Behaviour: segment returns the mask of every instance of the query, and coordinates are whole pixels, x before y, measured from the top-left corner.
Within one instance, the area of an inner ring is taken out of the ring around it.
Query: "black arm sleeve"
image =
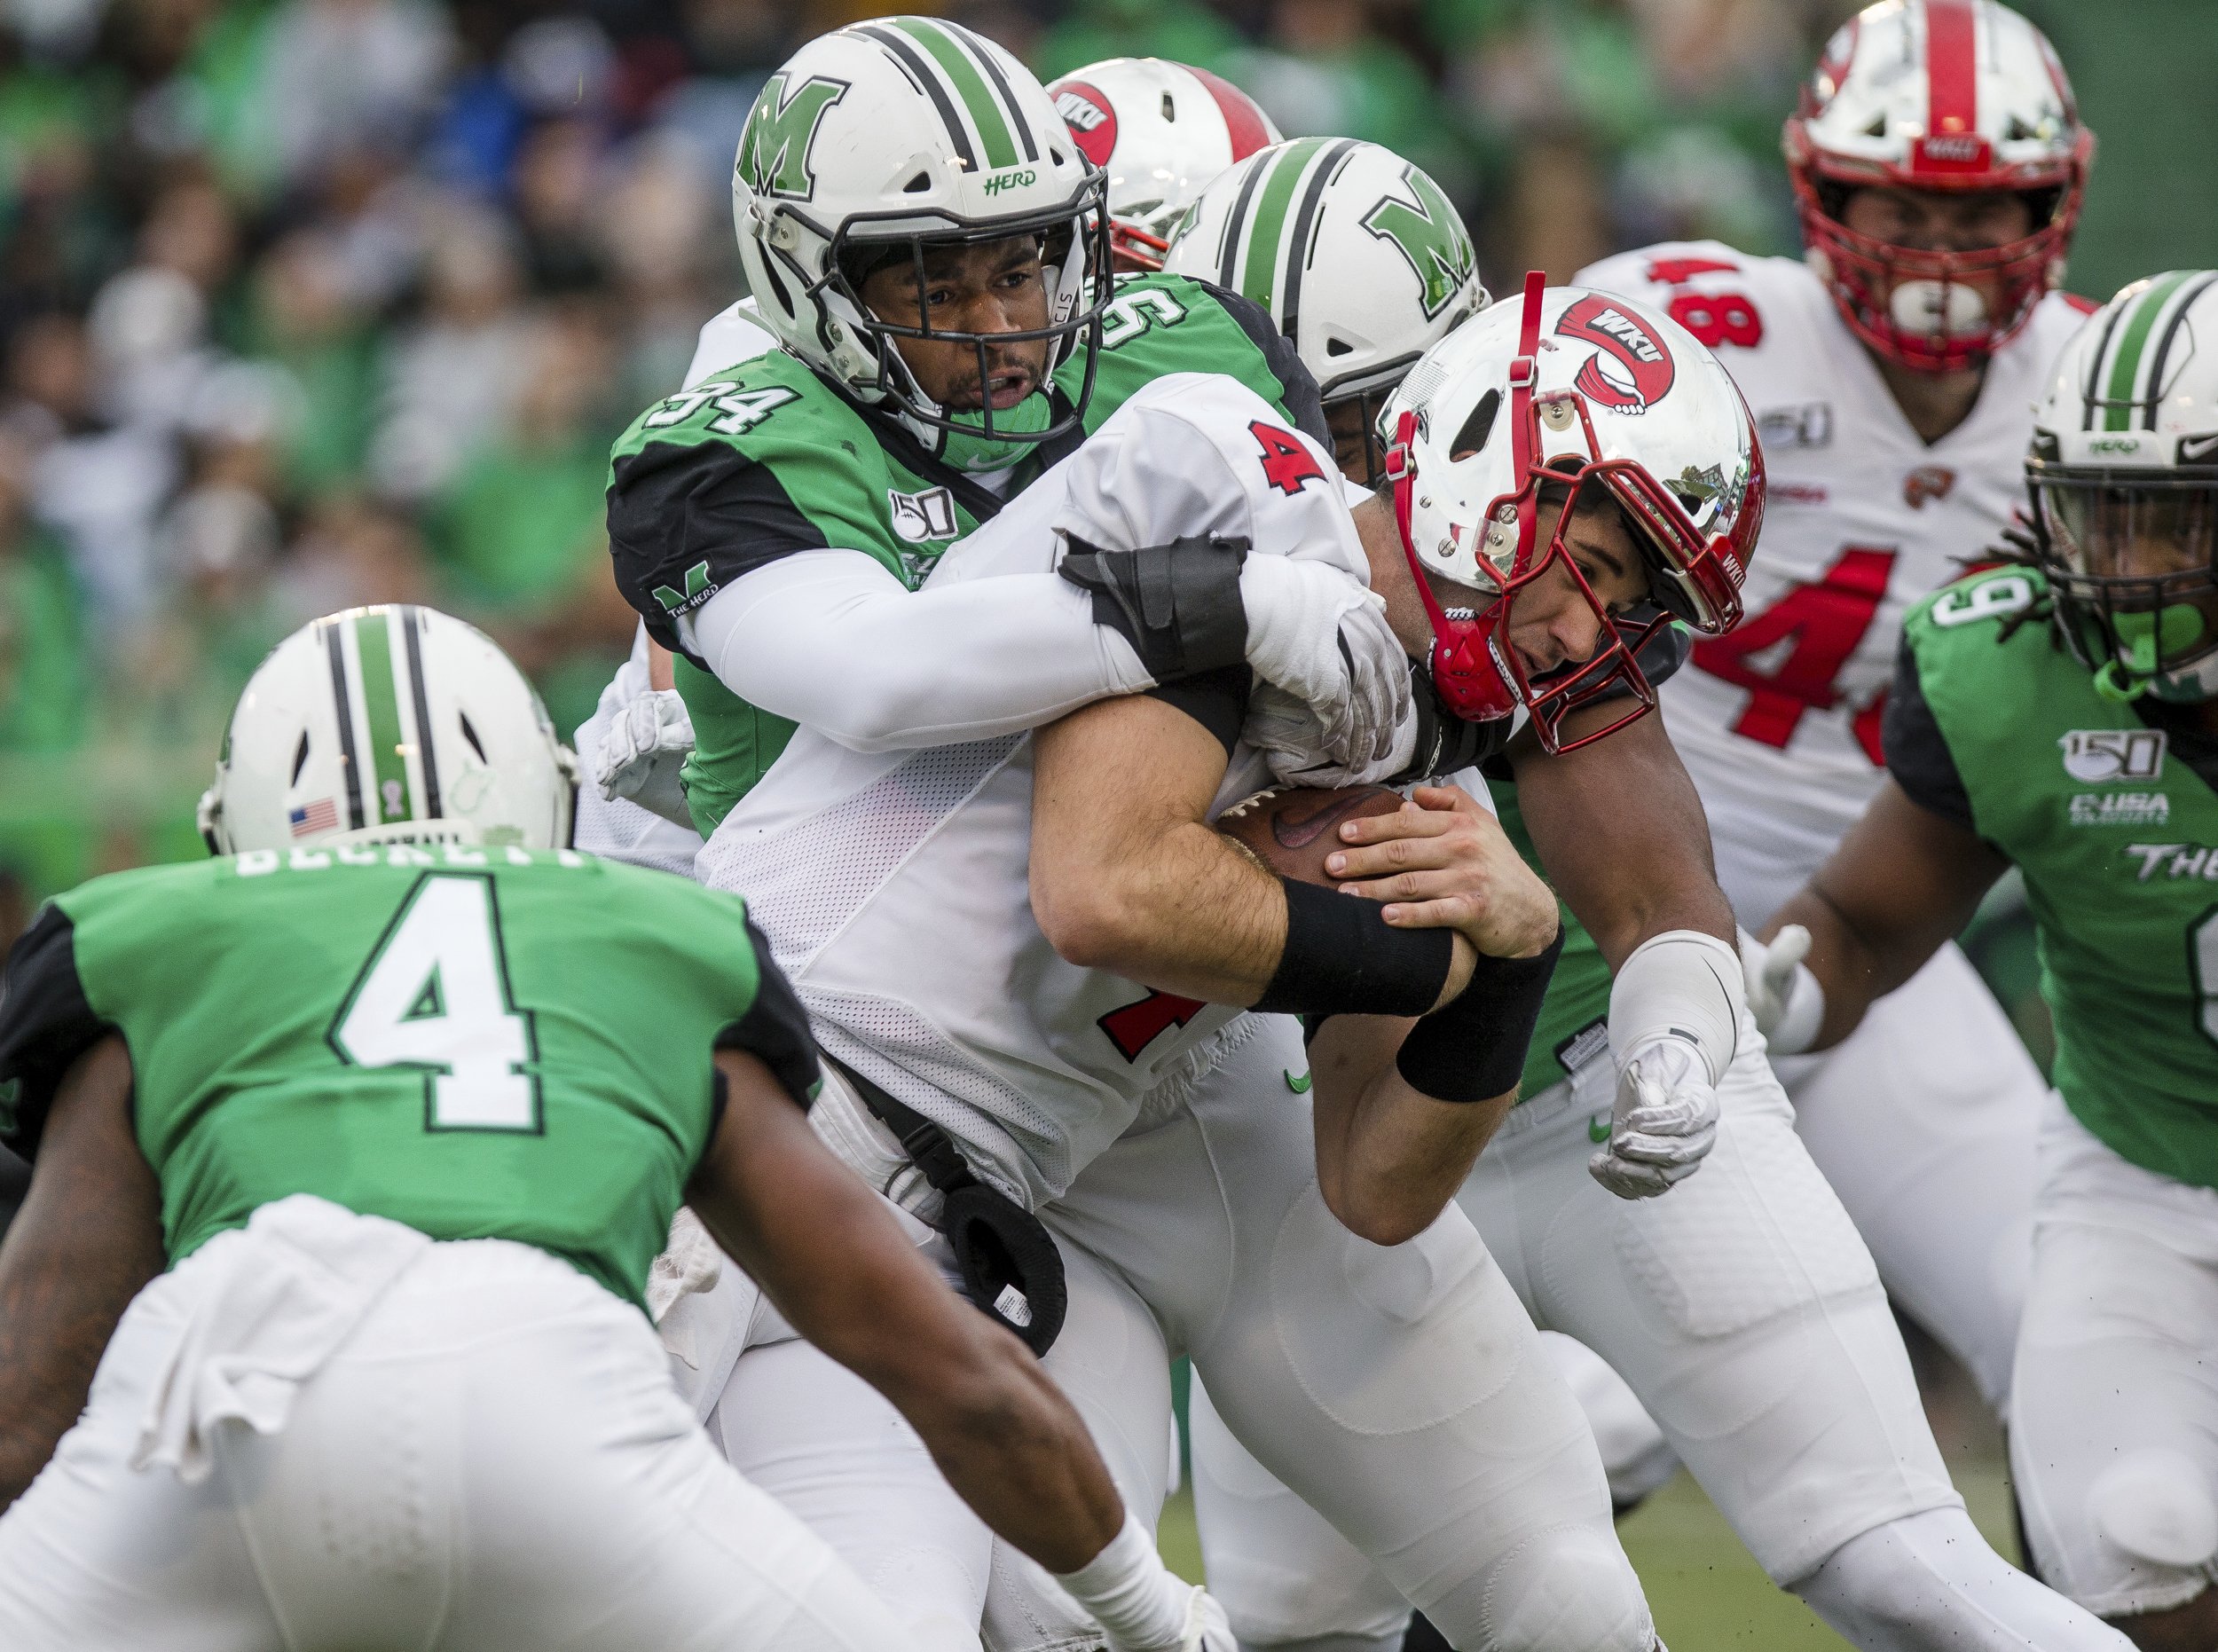
[[[775,473],[720,442],[657,443],[615,460],[606,499],[610,547],[617,587],[661,646],[682,653],[675,621],[747,572],[798,551],[827,547],[825,536],[795,505]]]
[[[1266,310],[1244,295],[1207,281],[1201,282],[1257,348],[1281,386],[1280,404],[1301,431],[1317,441],[1329,454],[1334,444],[1324,414],[1317,382],[1301,358],[1295,344],[1278,330]]]
[[[74,952],[74,924],[58,905],[49,902],[13,948],[0,979],[0,1141],[28,1160],[35,1157],[43,1127],[62,1078],[77,1058],[113,1028],[90,1008],[77,973]]]
[[[1906,636],[1899,647],[1895,673],[1883,716],[1882,738],[1887,769],[1906,794],[1919,806],[1974,830],[1971,806],[1955,759],[1923,695],[1912,649]]]
[[[1247,715],[1254,678],[1244,663],[1191,676],[1146,690],[1148,697],[1157,698],[1186,712],[1217,739],[1229,758],[1237,743]]]
[[[720,1029],[714,1042],[714,1048],[743,1050],[760,1059],[804,1112],[811,1106],[822,1074],[806,1013],[787,978],[775,963],[768,942],[750,917],[746,921],[747,936],[757,958],[759,979],[755,997],[745,1015]]]

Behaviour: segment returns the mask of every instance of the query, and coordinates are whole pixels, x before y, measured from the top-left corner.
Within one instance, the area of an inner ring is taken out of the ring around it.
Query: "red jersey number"
[[[1726,635],[1697,642],[1692,657],[1695,665],[1727,682],[1751,690],[1750,702],[1733,726],[1733,732],[1780,749],[1788,745],[1806,711],[1832,709],[1841,702],[1834,682],[1863,639],[1886,595],[1896,549],[1848,547],[1816,583],[1797,586],[1765,610],[1750,617]],[[1858,712],[1853,731],[1876,764],[1880,760],[1877,743],[1884,695]],[[1754,659],[1785,644],[1785,656],[1765,670]]]
[[[1685,292],[1673,295],[1667,313],[1707,347],[1715,348],[1723,343],[1751,348],[1761,342],[1764,326],[1754,305],[1743,294],[1731,293],[1711,295]]]
[[[1255,421],[1248,428],[1262,450],[1262,463],[1268,483],[1289,496],[1297,494],[1309,479],[1325,480],[1325,473],[1310,452],[1292,433],[1262,421]]]
[[[1174,1027],[1184,1027],[1204,1006],[1204,1003],[1152,989],[1146,996],[1102,1016],[1097,1022],[1128,1063],[1136,1062],[1149,1043]]]

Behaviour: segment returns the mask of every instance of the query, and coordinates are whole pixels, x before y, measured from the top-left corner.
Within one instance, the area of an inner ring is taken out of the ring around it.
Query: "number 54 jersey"
[[[1992,358],[1978,403],[1964,422],[1931,445],[1917,437],[1814,273],[1797,259],[1750,257],[1714,241],[1666,243],[1601,261],[1575,278],[1579,284],[1624,294],[1663,309],[1717,351],[1757,418],[1769,486],[1766,518],[1744,590],[1747,617],[1728,636],[1702,640],[1662,696],[1671,737],[1706,804],[1723,884],[1744,924],[1758,924],[1805,880],[1860,814],[1882,778],[1880,724],[1906,610],[1995,544],[2024,496],[2022,467],[2041,379],[2088,307],[2059,293],[2043,299],[2026,326]]]
[[[55,900],[16,947],[0,995],[0,1139],[33,1153],[56,1085],[75,1057],[113,1029],[123,1036],[133,1065],[135,1134],[161,1186],[165,1244],[173,1263],[266,1203],[302,1192],[447,1239],[499,1237],[544,1248],[633,1302],[713,1126],[712,1049],[751,1050],[803,1101],[816,1076],[804,1019],[748,924],[742,902],[680,879],[565,852],[394,846],[262,852],[102,877]]]

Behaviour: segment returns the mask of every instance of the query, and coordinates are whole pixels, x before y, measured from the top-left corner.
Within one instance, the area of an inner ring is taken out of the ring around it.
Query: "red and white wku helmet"
[[[1524,706],[1546,749],[1557,751],[1563,717],[1612,687],[1630,693],[1628,714],[1570,746],[1600,738],[1652,710],[1656,696],[1633,656],[1652,630],[1676,618],[1708,635],[1726,632],[1742,618],[1740,591],[1762,521],[1766,482],[1753,419],[1731,378],[1711,353],[1679,324],[1636,302],[1581,287],[1549,287],[1533,272],[1520,303],[1497,303],[1428,350],[1397,389],[1380,420],[1404,547],[1435,629],[1434,684],[1450,710],[1469,721],[1504,717]],[[1651,611],[1612,619],[1563,546],[1569,507],[1545,544],[1538,534],[1539,491],[1546,484],[1598,484],[1620,507],[1648,563]],[[1534,679],[1505,634],[1516,595],[1559,561],[1601,621],[1601,645],[1591,658]],[[1427,575],[1501,594],[1482,612],[1443,609]]]
[[[1948,371],[1978,363],[2024,327],[2039,299],[2059,282],[2096,142],[2080,121],[2067,77],[2049,42],[2026,20],[1994,0],[1881,0],[1837,31],[1783,130],[1783,144],[1810,259],[1856,334],[1887,358],[1920,371]],[[1839,220],[1847,191],[1873,185],[1960,193],[2010,190],[2031,195],[2034,229],[2024,238],[1997,248],[1960,252],[1915,250],[1856,234]]]
[[[1106,173],[1113,248],[1118,269],[1159,270],[1173,231],[1188,207],[1221,172],[1281,138],[1268,116],[1245,92],[1205,70],[1155,58],[1117,58],[1086,66],[1054,82],[1047,90],[1082,152]]]

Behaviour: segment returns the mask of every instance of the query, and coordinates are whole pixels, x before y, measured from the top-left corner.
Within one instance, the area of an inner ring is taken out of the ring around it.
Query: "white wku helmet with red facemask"
[[[2025,18],[1992,0],[1882,0],[1835,33],[1782,135],[1810,263],[1826,283],[1852,331],[1884,357],[1922,372],[1952,371],[1980,362],[2025,326],[2040,299],[2059,283],[2094,151],[2094,137],[2080,122],[2067,78],[2049,41]],[[2033,227],[2024,238],[1991,248],[1944,252],[1903,247],[1855,233],[1840,220],[1848,192],[1872,185],[1961,194],[2007,191],[2027,196]]]
[[[1403,382],[1380,419],[1401,536],[1435,635],[1431,664],[1435,687],[1450,711],[1469,721],[1498,719],[1525,708],[1546,750],[1570,750],[1615,731],[1653,708],[1656,697],[1634,656],[1651,631],[1675,619],[1714,636],[1742,618],[1740,591],[1762,521],[1766,480],[1753,420],[1736,386],[1712,354],[1681,326],[1639,303],[1585,288],[1547,287],[1535,271],[1519,303],[1498,303],[1430,349]],[[1603,490],[1619,507],[1648,567],[1650,606],[1613,618],[1564,547],[1569,504],[1544,542],[1538,520],[1543,486]],[[1507,639],[1514,602],[1551,565],[1561,567],[1599,618],[1601,645],[1591,657],[1535,678]],[[1614,690],[1631,700],[1624,716],[1567,744],[1560,734],[1569,712]],[[1443,607],[1428,576],[1499,594],[1483,611]]]
[[[1280,133],[1258,105],[1237,87],[1204,70],[1155,58],[1118,58],[1089,65],[1057,80],[1047,89],[1081,150],[1106,174],[1113,244],[1119,270],[1157,270],[1181,217],[1210,183],[1230,167],[1280,139]]]

